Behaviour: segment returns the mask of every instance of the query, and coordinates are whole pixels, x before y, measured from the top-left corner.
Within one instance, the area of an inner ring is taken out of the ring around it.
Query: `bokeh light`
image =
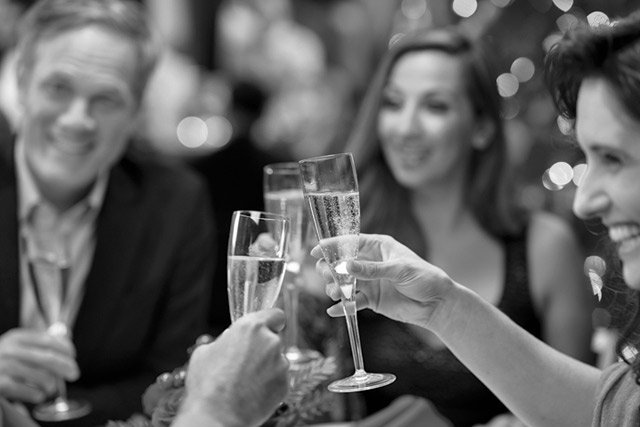
[[[579,19],[574,15],[570,13],[565,13],[556,19],[556,24],[560,31],[564,33],[568,31],[579,23]]]
[[[389,40],[388,47],[390,48],[396,43],[402,39],[405,35],[405,33],[399,32],[392,35]]]
[[[535,66],[532,60],[528,58],[524,57],[520,57],[514,60],[510,68],[511,73],[517,77],[518,81],[522,83],[528,81],[532,78],[535,73]]]
[[[542,177],[542,183],[544,187],[548,190],[553,191],[558,191],[562,189],[564,187],[558,185],[551,180],[549,170],[548,168],[543,174]]]
[[[573,177],[573,169],[568,163],[564,162],[555,162],[549,169],[549,177],[551,181],[560,186],[563,187],[567,184],[572,181]]]
[[[573,5],[573,0],[553,0],[553,4],[559,9],[564,12],[567,12]]]
[[[476,0],[454,0],[452,5],[452,9],[459,17],[467,18],[471,16],[477,11],[478,5]]]
[[[597,27],[603,25],[610,25],[610,20],[608,16],[603,12],[599,11],[595,11],[587,15],[587,21],[591,27]]]
[[[182,118],[177,127],[177,136],[180,143],[188,148],[197,148],[203,145],[207,141],[208,133],[207,125],[201,118],[193,116]]]
[[[596,255],[587,256],[584,262],[583,270],[586,275],[591,271],[598,275],[602,277],[606,272],[607,266],[606,268],[606,263],[602,257]]]
[[[212,116],[205,121],[208,131],[207,145],[212,147],[219,148],[223,147],[229,143],[233,134],[233,127],[227,118],[223,116]]]
[[[558,115],[556,121],[559,131],[564,135],[568,136],[572,134],[573,132],[573,126],[572,124],[568,119],[561,115]]]
[[[510,120],[516,117],[520,112],[520,103],[514,98],[508,98],[504,100],[501,111],[501,117],[506,120]]]
[[[548,36],[544,39],[542,43],[544,52],[547,52],[561,39],[562,35],[558,33],[553,33]]]
[[[402,13],[406,18],[414,20],[418,20],[424,16],[428,9],[427,0],[403,0],[400,7]]]
[[[580,186],[581,183],[584,175],[587,169],[587,165],[585,163],[581,163],[576,165],[573,167],[573,182],[576,186]]]
[[[519,83],[518,79],[514,74],[508,73],[504,73],[500,75],[496,79],[499,94],[503,97],[507,98],[515,95],[519,88]]]
[[[491,0],[491,2],[494,6],[502,8],[506,7],[512,3],[512,0]]]
[[[638,350],[634,347],[630,345],[625,345],[621,352],[623,357],[627,360],[634,360],[638,354]]]

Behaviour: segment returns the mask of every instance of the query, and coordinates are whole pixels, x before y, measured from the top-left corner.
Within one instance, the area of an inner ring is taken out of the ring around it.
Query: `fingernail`
[[[327,314],[331,317],[337,317],[343,312],[338,308],[340,307],[333,306],[331,307],[330,307],[326,310]]]

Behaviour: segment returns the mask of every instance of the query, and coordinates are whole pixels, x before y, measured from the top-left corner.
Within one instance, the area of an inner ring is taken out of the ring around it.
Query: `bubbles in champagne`
[[[359,234],[360,226],[360,217],[359,194],[356,190],[349,192],[311,192],[306,195],[315,225],[319,240],[331,237],[346,235],[355,235]]]
[[[309,204],[323,254],[325,259],[329,265],[334,279],[340,287],[345,298],[350,298],[353,293],[353,289],[356,280],[346,272],[346,261],[356,258],[358,253],[358,239],[360,224],[359,194],[356,190],[348,192],[311,192],[306,195]]]

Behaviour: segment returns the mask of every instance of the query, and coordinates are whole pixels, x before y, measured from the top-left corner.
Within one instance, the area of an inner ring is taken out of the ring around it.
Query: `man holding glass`
[[[123,419],[140,410],[140,396],[157,375],[185,363],[187,349],[204,328],[212,270],[213,248],[209,200],[200,181],[184,169],[135,155],[131,142],[144,88],[160,51],[138,3],[116,0],[41,0],[27,13],[19,34],[17,75],[21,114],[14,142],[0,146],[0,374],[0,398],[27,405],[40,404],[68,391],[69,399],[85,399],[93,408],[90,414],[79,420],[79,425],[96,425],[111,419]],[[55,249],[41,251],[40,241]]]

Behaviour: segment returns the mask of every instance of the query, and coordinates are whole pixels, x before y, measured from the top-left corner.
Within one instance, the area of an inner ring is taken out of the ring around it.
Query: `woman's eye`
[[[427,100],[423,102],[423,107],[429,110],[439,112],[445,112],[449,110],[449,106],[448,103],[442,101],[434,100]]]
[[[382,108],[392,109],[396,109],[400,108],[402,104],[400,100],[390,97],[387,96],[382,98],[381,105]]]
[[[604,164],[611,166],[617,166],[621,165],[623,161],[621,157],[614,153],[603,152],[600,156]]]

